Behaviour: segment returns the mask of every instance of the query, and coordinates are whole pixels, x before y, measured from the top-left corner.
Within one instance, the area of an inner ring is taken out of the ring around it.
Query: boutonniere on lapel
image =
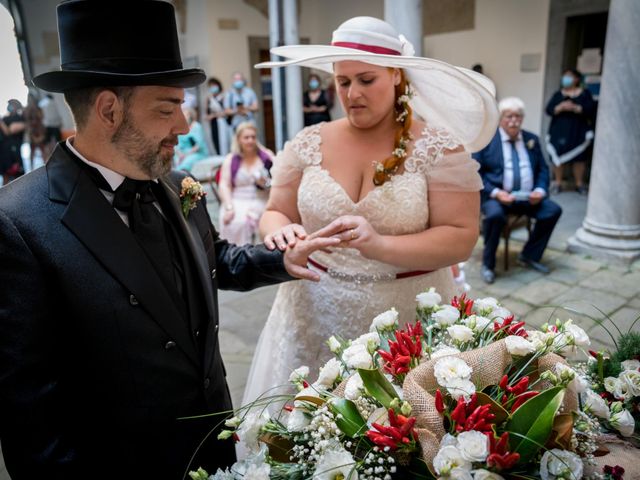
[[[535,146],[535,139],[531,139],[526,143],[527,149],[532,150]]]
[[[180,196],[182,211],[185,218],[188,218],[189,212],[196,207],[198,203],[206,194],[202,185],[190,177],[185,177],[181,183],[181,189]]]

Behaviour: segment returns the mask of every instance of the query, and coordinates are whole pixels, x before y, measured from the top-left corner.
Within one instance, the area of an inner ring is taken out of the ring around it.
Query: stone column
[[[636,0],[612,0],[610,5],[599,106],[597,120],[592,171],[587,213],[582,226],[569,241],[569,250],[606,258],[620,263],[629,263],[640,256],[640,103],[635,95],[640,79],[640,28],[640,2]]]
[[[282,90],[282,81],[284,74],[281,68],[273,68],[271,72],[272,103],[274,122],[276,151],[282,150],[284,143],[283,119],[284,105]],[[270,46],[271,48],[283,45],[283,37],[281,33],[281,18],[279,0],[268,0]],[[270,59],[275,62],[281,58],[272,54]]]
[[[303,117],[303,94],[300,67],[294,66],[285,67],[286,89],[286,93],[287,99],[286,103],[287,139],[291,139],[302,129],[304,124]],[[285,45],[294,45],[299,44],[297,0],[283,0],[283,13],[284,39]]]
[[[398,32],[406,37],[414,46],[416,56],[421,56],[423,39],[422,24],[423,20],[422,16],[423,12],[423,0],[385,0],[384,5],[384,19],[393,26]]]

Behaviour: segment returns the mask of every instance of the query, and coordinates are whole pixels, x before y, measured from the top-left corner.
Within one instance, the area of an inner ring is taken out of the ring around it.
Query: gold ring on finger
[[[351,238],[349,239],[353,240],[357,239],[358,236],[357,235],[355,229],[351,229]]]

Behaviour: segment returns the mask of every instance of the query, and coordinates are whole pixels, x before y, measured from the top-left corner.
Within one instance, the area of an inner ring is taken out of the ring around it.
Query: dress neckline
[[[341,184],[332,176],[330,171],[323,166],[323,160],[324,156],[322,150],[321,151],[322,139],[320,133],[321,127],[327,122],[322,122],[316,125],[317,128],[311,129],[311,135],[315,135],[318,139],[317,146],[318,162],[314,165],[327,176],[329,180],[339,187],[339,189],[342,193],[350,202],[355,208],[367,200],[376,190],[380,190],[384,188],[384,185],[396,181],[393,179],[405,177],[408,172],[407,168],[403,168],[403,173],[392,175],[389,181],[379,187],[375,186],[362,197],[356,201],[348,193],[342,184]],[[414,141],[412,150],[403,163],[403,167],[410,158],[412,158],[416,149],[416,141]],[[420,138],[424,135],[425,128]]]

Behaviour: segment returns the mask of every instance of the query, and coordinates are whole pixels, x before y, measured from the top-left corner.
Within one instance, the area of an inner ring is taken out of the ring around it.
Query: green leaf
[[[393,386],[378,369],[358,369],[358,372],[368,393],[381,403],[384,407],[389,408],[394,398],[397,398],[397,394]]]
[[[500,425],[509,418],[509,413],[497,402],[487,394],[483,392],[476,392],[477,398],[478,406],[481,406],[487,404],[491,405],[490,413],[495,414],[495,419],[493,423]]]
[[[356,436],[364,433],[368,427],[366,422],[360,414],[355,404],[350,400],[339,398],[329,402],[330,409],[336,414],[340,414],[342,418],[336,418],[336,423],[339,429],[346,435],[351,438],[355,438]]]
[[[545,391],[523,403],[512,415],[506,426],[506,431],[517,434],[510,437],[511,450],[520,454],[519,465],[531,460],[539,450],[539,445],[544,445],[551,434],[555,416],[561,405],[564,395],[564,387],[558,386]]]

